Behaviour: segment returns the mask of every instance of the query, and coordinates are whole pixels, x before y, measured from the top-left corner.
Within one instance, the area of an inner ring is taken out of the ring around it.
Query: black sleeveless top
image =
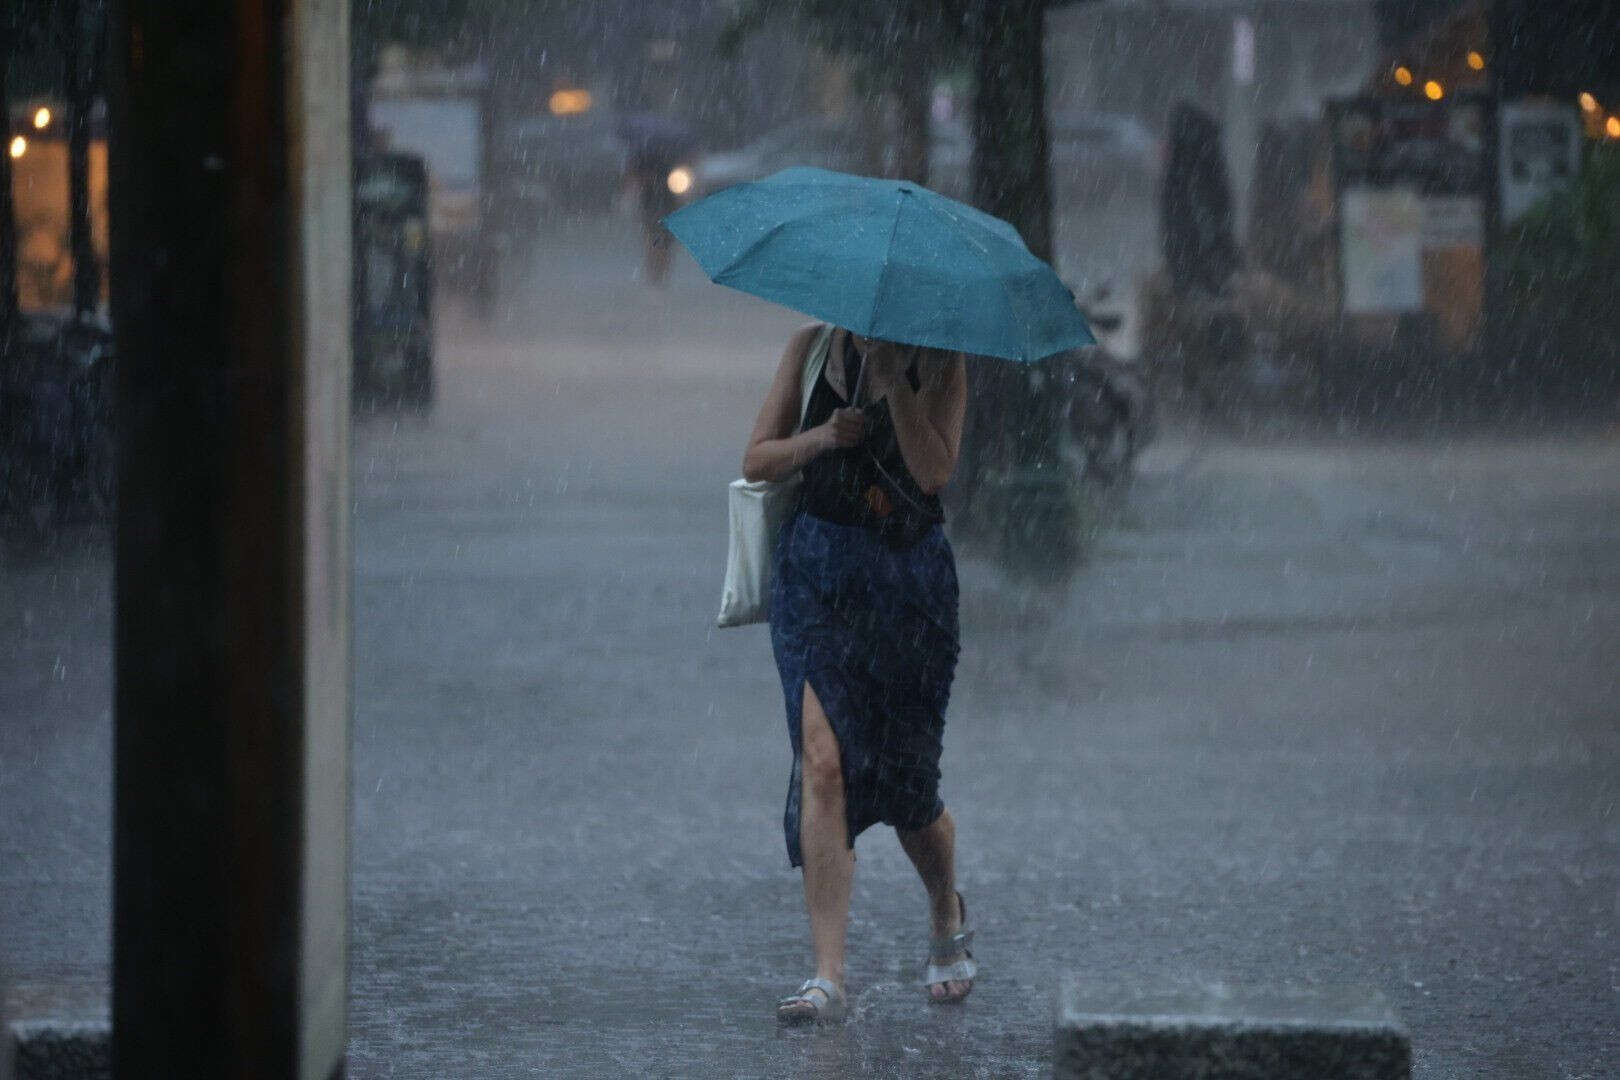
[[[858,446],[830,450],[818,456],[804,468],[800,508],[817,517],[836,523],[874,529],[893,549],[911,548],[931,527],[945,520],[939,497],[921,491],[905,465],[886,399],[863,407],[868,427],[865,441]],[[835,409],[847,405],[830,384],[826,371],[835,360],[830,353],[812,392],[801,430],[807,430],[826,422]],[[858,385],[862,361],[846,332],[842,341],[846,387]],[[921,386],[915,361],[905,374],[915,391]]]

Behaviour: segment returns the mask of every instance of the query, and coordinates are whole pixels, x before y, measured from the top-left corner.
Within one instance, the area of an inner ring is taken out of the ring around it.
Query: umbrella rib
[[[928,209],[958,228],[959,234],[977,249],[984,261],[992,279],[1002,292],[1010,313],[1016,318],[1023,338],[1023,353],[1029,353],[1029,321],[1009,290],[1005,281],[990,261],[988,249],[964,228],[968,223],[949,213],[944,209],[928,202]],[[1027,357],[1022,356],[1007,359],[1014,359],[1027,362]]]
[[[751,242],[740,252],[731,258],[724,266],[713,272],[711,276],[717,281],[731,271],[784,229],[786,221],[780,221],[775,223],[761,235]]]
[[[869,337],[876,328],[876,315],[882,299],[884,285],[888,276],[895,237],[898,230],[898,222],[901,211],[910,196],[902,189],[897,192],[898,199],[889,237],[884,249],[883,263],[874,290],[872,307],[868,317],[866,332]]]

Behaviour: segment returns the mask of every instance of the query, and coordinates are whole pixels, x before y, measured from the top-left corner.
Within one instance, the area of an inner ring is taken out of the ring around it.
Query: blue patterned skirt
[[[871,529],[833,523],[801,511],[784,525],[776,548],[770,603],[771,641],[783,688],[793,760],[784,821],[788,858],[795,868],[802,863],[799,839],[803,686],[808,682],[822,705],[840,747],[849,841],[879,821],[907,831],[929,826],[944,809],[938,791],[944,718],[959,649],[957,576],[951,547],[939,526],[932,527],[913,547],[895,551]]]

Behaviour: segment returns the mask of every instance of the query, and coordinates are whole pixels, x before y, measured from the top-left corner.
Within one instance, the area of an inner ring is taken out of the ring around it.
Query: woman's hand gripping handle
[[[748,481],[782,481],[793,475],[821,453],[857,445],[865,438],[867,421],[859,410],[851,408],[836,409],[826,422],[802,432],[797,432],[802,402],[802,378],[805,355],[818,329],[812,325],[794,335],[784,352],[771,388],[757,418],[743,460],[743,475]]]

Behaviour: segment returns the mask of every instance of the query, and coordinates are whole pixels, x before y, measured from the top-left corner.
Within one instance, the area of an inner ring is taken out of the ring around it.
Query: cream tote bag
[[[801,477],[797,472],[786,480],[750,482],[739,478],[729,485],[729,550],[717,626],[722,628],[748,625],[768,619],[771,562],[776,540],[784,521],[795,509]],[[806,358],[801,385],[801,404],[798,429],[802,428],[814,386],[824,368],[833,327],[825,325],[813,341]]]

